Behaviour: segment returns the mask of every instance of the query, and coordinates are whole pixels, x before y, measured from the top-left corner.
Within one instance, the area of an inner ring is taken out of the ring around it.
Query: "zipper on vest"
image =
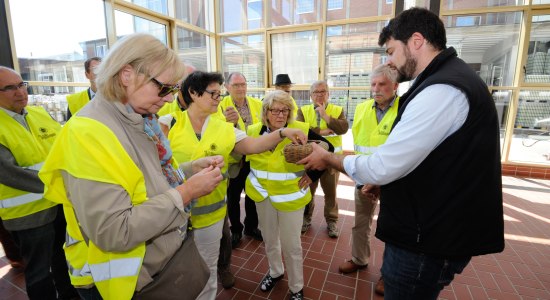
[[[416,242],[419,243],[420,243],[420,240],[421,232],[419,224],[417,224],[417,238]]]

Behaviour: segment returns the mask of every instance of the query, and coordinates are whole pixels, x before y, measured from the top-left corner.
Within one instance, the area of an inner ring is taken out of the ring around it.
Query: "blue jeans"
[[[390,244],[386,244],[381,272],[384,279],[384,285],[385,289],[384,296],[384,300],[431,299],[437,299],[441,290],[453,280],[455,274],[460,274],[469,262],[472,257],[468,257],[453,259],[447,259],[431,257],[424,254],[412,252]]]

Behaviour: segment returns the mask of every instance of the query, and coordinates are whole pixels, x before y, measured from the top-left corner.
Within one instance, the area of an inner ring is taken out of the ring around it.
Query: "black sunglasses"
[[[164,84],[153,77],[152,76],[151,81],[158,86],[159,90],[158,96],[160,97],[164,97],[169,94],[176,94],[178,91],[180,87],[179,84],[173,85]]]

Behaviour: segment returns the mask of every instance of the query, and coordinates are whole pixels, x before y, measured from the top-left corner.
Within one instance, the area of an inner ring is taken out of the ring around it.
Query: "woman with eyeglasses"
[[[305,171],[303,166],[286,162],[283,156],[283,148],[290,142],[284,141],[274,148],[262,153],[246,156],[250,163],[250,172],[246,180],[245,189],[246,193],[256,204],[260,228],[264,238],[266,254],[269,265],[269,270],[260,284],[260,289],[265,292],[269,292],[284,275],[283,255],[288,273],[288,282],[291,300],[303,299],[303,265],[301,241],[300,237],[304,208],[312,199],[309,187],[310,183],[320,178],[324,171]],[[263,136],[272,132],[293,128],[298,129],[308,135],[308,140],[321,140],[329,144],[329,151],[333,152],[334,148],[326,139],[309,129],[309,124],[294,120],[294,106],[289,94],[281,90],[277,90],[268,94],[263,100],[261,123],[257,123],[248,127],[247,134],[252,137]]]
[[[174,161],[168,141],[161,131],[155,115],[165,102],[171,102],[184,75],[184,67],[177,54],[152,35],[144,34],[132,34],[117,41],[97,70],[97,95],[63,127],[39,175],[45,183],[45,197],[63,204],[67,223],[67,237],[65,248],[72,283],[83,299],[195,299],[203,289],[209,277],[209,272],[194,243],[192,232],[187,230],[189,214],[194,199],[210,193],[222,179],[220,169],[224,167],[222,156],[206,157],[178,166]]]
[[[250,163],[250,172],[246,180],[245,189],[247,195],[256,202],[256,206],[260,228],[264,239],[266,256],[269,264],[269,270],[260,283],[260,291],[269,292],[284,275],[283,255],[288,273],[288,285],[290,292],[290,300],[303,299],[303,290],[304,284],[302,258],[302,246],[300,238],[304,208],[313,198],[308,188],[311,182],[320,178],[324,171],[305,171],[303,166],[286,162],[283,153],[283,148],[290,142],[284,141],[276,147],[262,153],[246,156]],[[308,124],[294,120],[294,106],[289,94],[280,90],[268,94],[263,100],[261,123],[250,125],[247,130],[247,134],[252,137],[263,136],[269,133],[292,128],[298,129],[308,136],[308,140],[320,140],[326,142],[329,146],[329,151],[333,152],[334,148],[326,139],[309,129]]]
[[[297,143],[304,142],[308,139],[302,130],[291,128],[284,128],[261,137],[252,138],[247,136],[245,132],[236,128],[230,123],[217,117],[218,105],[220,101],[222,79],[222,74],[194,71],[184,81],[181,88],[184,100],[188,107],[186,111],[173,113],[162,117],[161,123],[171,126],[168,136],[175,158],[179,161],[195,160],[205,156],[220,155],[224,157],[224,166],[220,169],[225,178],[212,193],[197,199],[197,204],[191,209],[191,222],[195,233],[194,238],[200,252],[210,269],[210,280],[198,298],[211,300],[215,299],[217,288],[217,263],[224,220],[226,213],[226,197],[228,180],[227,171],[229,157],[232,151],[244,155],[263,152],[274,147],[284,140]]]

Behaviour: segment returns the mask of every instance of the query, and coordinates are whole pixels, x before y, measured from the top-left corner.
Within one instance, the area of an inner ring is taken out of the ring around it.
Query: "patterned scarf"
[[[144,131],[153,141],[156,145],[163,174],[170,185],[170,186],[174,188],[182,184],[185,178],[184,173],[178,168],[174,166],[174,161],[168,139],[164,135],[159,124],[156,114],[150,114],[148,115],[144,115]],[[185,207],[185,211],[189,212],[192,207],[196,203],[196,199],[193,199],[188,206]]]

